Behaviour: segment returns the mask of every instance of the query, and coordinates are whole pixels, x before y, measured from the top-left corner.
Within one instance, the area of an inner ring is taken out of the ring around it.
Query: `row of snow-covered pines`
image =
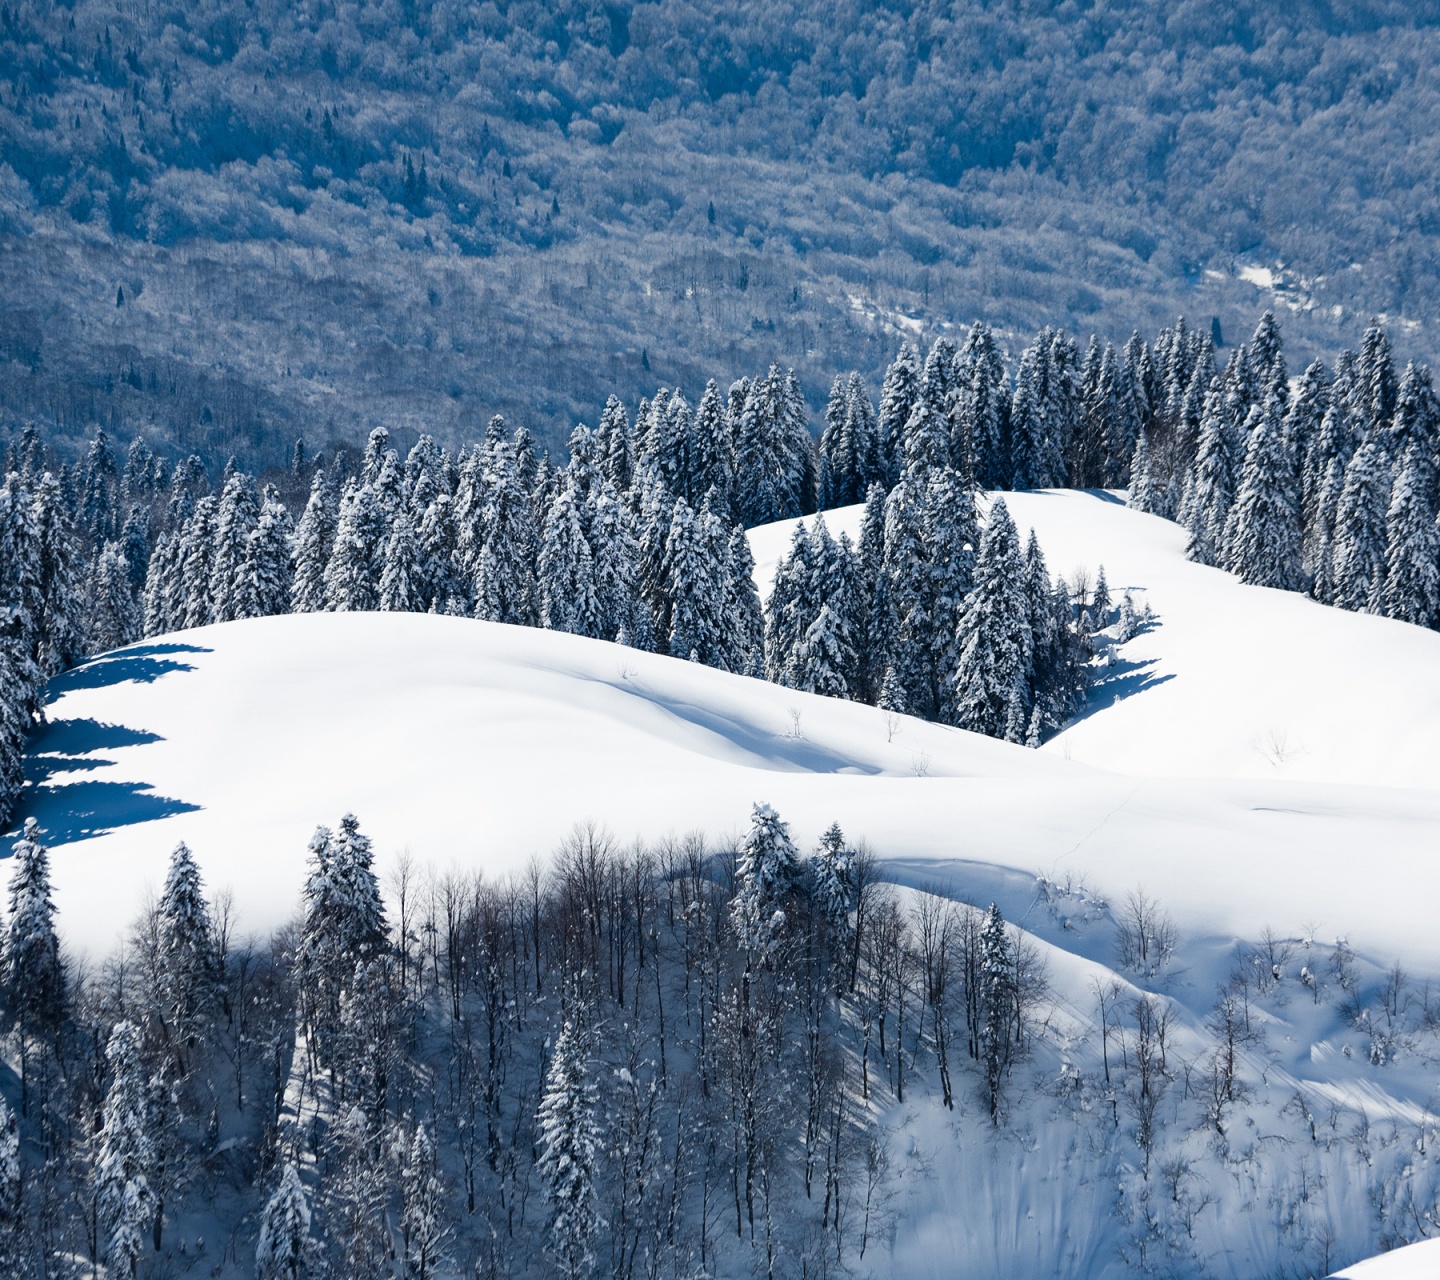
[[[18,1074],[16,1106],[0,1100],[0,1275],[49,1276],[62,1259],[104,1266],[107,1277],[173,1274],[201,1253],[207,1270],[289,1280],[332,1274],[369,1277],[662,1275],[831,1273],[862,1257],[882,1232],[888,1193],[873,1106],[904,1097],[914,1074],[935,1071],[945,1107],[971,1092],[996,1126],[1006,1117],[1007,1079],[1026,1048],[1042,983],[1035,955],[999,915],[928,900],[913,918],[835,826],[805,860],[774,810],[757,804],[745,839],[718,854],[696,840],[622,852],[595,831],[577,830],[549,868],[503,884],[473,876],[423,877],[402,863],[383,900],[368,841],[351,815],[315,835],[298,923],[264,943],[239,941],[227,912],[207,902],[194,857],[179,844],[160,895],[134,926],[126,952],[90,974],[67,967],[58,944],[46,849],[32,819],[16,846],[0,963],[0,1006]]]

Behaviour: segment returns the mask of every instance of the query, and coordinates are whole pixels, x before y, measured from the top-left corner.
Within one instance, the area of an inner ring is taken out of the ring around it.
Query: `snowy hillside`
[[[741,831],[756,800],[775,805],[807,849],[832,820],[874,849],[898,884],[999,905],[1036,947],[1048,982],[1030,1058],[1020,1067],[1014,1113],[997,1135],[967,1082],[954,1112],[942,1108],[918,1044],[912,1095],[875,1104],[885,1139],[884,1246],[859,1269],[872,1275],[1121,1277],[1146,1258],[1185,1260],[1224,1277],[1275,1273],[1299,1249],[1316,1275],[1398,1240],[1386,1223],[1421,1211],[1440,1181],[1425,1139],[1434,1129],[1428,1003],[1388,966],[1400,959],[1420,981],[1440,970],[1432,919],[1440,878],[1434,853],[1440,636],[1249,587],[1184,562],[1175,528],[1093,494],[1007,494],[1021,529],[1035,525],[1055,572],[1104,563],[1112,585],[1150,601],[1157,623],[1124,646],[1084,718],[1038,751],[569,634],[416,613],[295,614],[199,628],[102,656],[53,681],[48,726],[32,744],[25,816],[36,816],[52,846],[57,906],[68,945],[99,959],[122,937],[179,839],[190,843],[211,891],[231,890],[240,932],[263,934],[295,913],[312,829],[353,809],[376,844],[382,878],[407,851],[419,866],[507,875],[548,854],[578,822],[601,823],[623,841],[700,831],[717,840]],[[1104,1082],[1097,992],[1131,1006],[1149,989],[1167,1012],[1170,1059],[1154,1171],[1138,1171],[1132,1094]],[[1276,978],[1249,987],[1235,1096],[1208,1112],[1202,1096],[1215,1053],[1216,990],[1258,959],[1265,931],[1273,930]],[[1116,920],[1140,887],[1175,919],[1180,946],[1169,966],[1143,973],[1118,961]],[[762,578],[784,548],[788,525],[753,533]]]
[[[387,861],[404,848],[419,862],[508,872],[549,851],[576,822],[596,821],[624,840],[699,829],[716,836],[739,829],[757,799],[774,804],[809,845],[832,820],[875,848],[904,880],[949,884],[972,897],[998,893],[1028,904],[1034,875],[1081,877],[1113,898],[1141,884],[1168,904],[1189,935],[1252,936],[1265,926],[1350,933],[1354,944],[1421,963],[1437,958],[1430,904],[1440,898],[1440,869],[1432,855],[1440,793],[1326,785],[1271,778],[1188,780],[1099,772],[1053,748],[1038,753],[971,734],[568,635],[420,614],[315,614],[258,619],[186,632],[99,658],[54,681],[49,726],[31,745],[32,813],[54,843],[57,898],[68,939],[106,951],[139,907],[145,882],[157,887],[171,846],[190,843],[210,885],[233,888],[243,928],[264,931],[290,916],[302,883],[304,846],[316,823],[356,811]],[[1092,718],[1157,712],[1145,734],[1156,759],[1188,735],[1160,709],[1167,683]],[[1392,900],[1355,895],[1346,875],[1363,851],[1370,876],[1411,890]],[[1136,643],[1162,647],[1169,633],[1161,598],[1162,627]],[[1406,629],[1335,613],[1337,623]]]
[[[1426,788],[1440,786],[1440,632],[1320,605],[1298,594],[1241,585],[1231,574],[1184,559],[1185,531],[1175,523],[1126,509],[1120,497],[1099,491],[1040,491],[1003,495],[1022,537],[1033,527],[1053,575],[1104,567],[1113,599],[1128,590],[1154,610],[1158,624],[1126,642],[1093,691],[1087,715],[1045,744],[1044,752],[1137,775],[1279,779]],[[790,538],[793,521],[750,531],[762,595]],[[830,532],[858,538],[862,506],[828,514]]]

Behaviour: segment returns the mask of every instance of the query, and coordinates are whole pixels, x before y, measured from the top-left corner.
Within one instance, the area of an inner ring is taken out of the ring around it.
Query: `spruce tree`
[[[61,960],[50,879],[48,851],[41,842],[39,825],[30,817],[13,849],[14,861],[10,878],[8,921],[3,950],[3,976],[9,1012],[22,1035],[40,1040],[54,1036],[63,1022],[67,1011],[66,974]]]
[[[1334,603],[1349,610],[1379,612],[1384,586],[1387,537],[1386,523],[1390,494],[1381,447],[1376,441],[1368,441],[1356,451],[1347,468],[1335,518],[1333,563]]]
[[[181,1044],[193,1046],[218,998],[220,977],[208,906],[203,895],[199,870],[187,845],[181,841],[174,850],[156,915],[156,946],[164,1019]]]
[[[735,518],[737,505],[735,456],[724,401],[716,383],[712,379],[707,384],[695,412],[692,436],[693,493],[702,499],[708,494],[712,511],[728,523]]]
[[[599,434],[603,449],[603,463],[607,476],[618,492],[624,492],[629,488],[633,470],[633,444],[630,424],[624,406],[617,397],[611,395],[608,399],[600,420]]]
[[[90,646],[94,652],[104,652],[123,647],[138,639],[142,630],[142,616],[131,586],[129,572],[119,544],[109,541],[100,548],[92,565],[89,589],[90,605]]]
[[[538,618],[538,604],[534,570],[538,539],[535,515],[517,448],[500,446],[487,453],[480,525],[483,531],[474,559],[471,587],[475,616],[486,620],[531,626]]]
[[[992,903],[986,911],[980,930],[979,948],[980,1014],[980,1047],[986,1094],[992,1124],[998,1126],[1000,1120],[1004,1078],[1010,1058],[1010,1030],[1014,1001],[1012,972],[1013,958],[1004,920],[996,904]]]
[[[957,396],[956,433],[952,440],[951,466],[963,474],[972,474],[983,488],[1003,487],[1010,475],[1007,424],[1010,399],[1004,363],[990,329],[982,321],[975,321],[956,357],[955,383]],[[961,456],[968,442],[970,457]]]
[[[1429,481],[1434,472],[1420,440],[1413,440],[1408,447],[1394,484],[1387,516],[1386,572],[1380,607],[1386,616],[1433,628],[1440,622],[1440,531],[1437,527],[1433,488]]]
[[[213,495],[207,495],[198,502],[185,530],[181,551],[181,577],[184,605],[182,625],[187,628],[203,626],[214,621],[213,599],[211,594],[216,522],[218,503]]]
[[[15,809],[24,785],[24,752],[26,741],[36,722],[36,716],[42,700],[42,680],[39,668],[32,658],[18,610],[6,608],[0,610],[0,830],[4,829]]]
[[[607,638],[598,592],[595,561],[583,529],[575,493],[567,485],[558,493],[544,521],[538,564],[537,582],[540,600],[540,625],[549,629],[598,638]]]
[[[19,1127],[14,1112],[0,1097],[0,1275],[22,1280],[32,1275],[30,1252],[26,1235],[24,1213],[24,1186]]]
[[[380,575],[388,530],[377,487],[351,481],[342,496],[333,550],[324,572],[325,608],[332,611],[372,611],[378,607]]]
[[[237,616],[250,617],[274,616],[290,611],[293,587],[291,560],[292,521],[274,486],[267,486],[257,525],[247,542],[237,598]]]
[[[94,1176],[97,1219],[109,1275],[133,1280],[157,1204],[150,1181],[156,1156],[145,1071],[142,1064],[140,1035],[131,1023],[123,1021],[115,1025],[106,1048],[106,1063],[110,1076],[97,1137]]]
[[[84,594],[80,574],[80,559],[59,479],[46,471],[35,485],[33,524],[38,552],[39,594],[43,604],[31,656],[47,677],[69,668],[85,656]]]
[[[838,824],[832,824],[822,836],[811,864],[815,903],[825,922],[832,960],[838,961],[848,953],[854,934],[854,916],[858,905],[854,869],[854,852],[850,849]]]
[[[1280,397],[1274,390],[1266,396],[1263,409],[1254,410],[1239,492],[1226,522],[1226,567],[1247,584],[1294,590],[1301,588],[1301,535],[1299,505],[1295,487],[1296,466],[1289,450]]]
[[[259,506],[253,479],[238,472],[227,481],[218,506],[213,535],[214,545],[210,561],[210,620],[215,622],[228,621],[243,616],[243,569],[250,536],[258,526]]]
[[[321,1250],[311,1234],[311,1211],[295,1162],[286,1160],[277,1188],[267,1201],[261,1215],[256,1257],[256,1280],[318,1280],[325,1272]]]
[[[735,894],[730,905],[730,923],[739,944],[749,957],[762,962],[772,955],[787,927],[787,906],[800,885],[801,863],[787,825],[768,804],[755,804],[752,808],[751,826],[739,850]]]
[[[417,533],[416,586],[422,608],[443,611],[452,599],[459,600],[466,594],[456,566],[457,541],[454,517],[454,501],[448,493],[441,492],[435,496],[422,513]]]
[[[1218,565],[1223,555],[1224,532],[1235,491],[1235,477],[1232,463],[1231,438],[1224,418],[1221,393],[1217,387],[1208,397],[1202,418],[1197,452],[1180,519],[1188,531],[1187,558],[1202,564]]]
[[[975,584],[966,600],[959,628],[959,656],[954,676],[954,721],[959,727],[999,737],[1004,736],[1016,707],[1028,717],[1020,692],[1029,688],[1033,659],[1028,600],[1024,590],[1025,575],[1016,530],[1002,499],[995,499],[983,537],[975,571]]]
[[[846,698],[851,697],[851,687],[845,673],[855,665],[855,643],[843,614],[825,603],[816,617],[806,630],[791,661],[791,678],[786,682],[795,688],[827,697]]]
[[[407,511],[401,511],[394,520],[386,544],[379,585],[378,606],[380,610],[392,612],[422,612],[426,604],[419,578],[419,555],[414,528]]]
[[[597,1100],[589,1067],[587,1039],[572,1016],[564,1021],[547,1069],[536,1119],[539,1154],[535,1163],[548,1207],[546,1248],[562,1275],[571,1280],[590,1274],[594,1261],[594,1242],[603,1223],[598,1212],[598,1159],[601,1142]]]
[[[696,514],[683,499],[676,503],[666,549],[669,576],[666,589],[670,602],[670,632],[667,638],[669,655],[683,659],[693,655],[706,665],[722,665],[726,651],[725,585],[729,575],[727,539],[721,559],[716,557],[708,526],[712,516],[706,507]]]
[[[1166,509],[1165,492],[1157,482],[1152,468],[1147,433],[1141,430],[1137,435],[1134,453],[1131,460],[1127,500],[1127,506],[1134,510],[1157,515],[1169,515]]]
[[[338,517],[329,480],[324,470],[317,470],[312,480],[308,502],[295,531],[293,550],[293,573],[291,593],[291,608],[296,612],[315,612],[325,609],[325,571],[333,549]]]
[[[728,547],[729,574],[725,586],[725,615],[729,622],[729,647],[725,660],[725,668],[735,673],[760,678],[764,672],[764,612],[754,579],[755,563],[743,527],[736,525],[731,531]]]
[[[896,358],[887,369],[882,388],[876,435],[876,461],[881,473],[878,478],[887,488],[893,486],[899,478],[905,429],[919,394],[920,364],[918,353],[910,343],[903,343]]]
[[[139,593],[145,584],[150,556],[149,521],[143,509],[138,504],[131,507],[119,536],[119,543],[126,565],[132,593]]]
[[[446,1198],[435,1150],[425,1125],[419,1124],[409,1138],[401,1180],[401,1227],[403,1247],[402,1263],[406,1280],[427,1280],[443,1262],[441,1251],[447,1233],[444,1224]]]

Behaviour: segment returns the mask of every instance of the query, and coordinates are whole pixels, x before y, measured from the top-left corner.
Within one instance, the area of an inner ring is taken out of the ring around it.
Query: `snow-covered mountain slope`
[[[1114,493],[1042,491],[1003,494],[1023,538],[1034,527],[1051,572],[1070,577],[1076,569],[1088,570],[1091,581],[1102,564],[1115,602],[1126,588],[1153,609],[1157,624],[1125,643],[1093,692],[1088,713],[1045,745],[1043,752],[1142,776],[1212,776],[1432,788],[1440,786],[1440,634],[1390,620],[1325,607],[1294,593],[1244,586],[1231,575],[1184,559],[1185,531],[1172,522],[1128,510]],[[763,594],[790,539],[794,521],[753,529],[751,539]],[[829,530],[858,538],[862,507],[828,513]]]
[[[315,825],[354,810],[376,842],[383,870],[405,849],[418,863],[504,874],[553,849],[577,821],[602,823],[621,840],[700,830],[714,837],[741,829],[755,800],[774,804],[808,846],[832,820],[887,858],[897,879],[1000,900],[1012,917],[1031,906],[1036,872],[1058,881],[1074,876],[1114,899],[1140,884],[1166,904],[1190,938],[1254,936],[1267,924],[1294,935],[1305,925],[1429,970],[1438,956],[1431,904],[1440,899],[1440,864],[1433,856],[1440,792],[1297,782],[1283,778],[1199,780],[1132,776],[855,705],[569,635],[427,615],[325,614],[259,619],[190,631],[101,657],[54,681],[49,725],[31,745],[32,789],[21,809],[37,817],[54,849],[57,905],[70,943],[106,952],[128,924],[177,840],[189,842],[212,889],[232,888],[242,929],[265,930],[292,914],[304,877],[304,848]],[[1354,892],[1359,867],[1369,883],[1394,886],[1387,894]]]

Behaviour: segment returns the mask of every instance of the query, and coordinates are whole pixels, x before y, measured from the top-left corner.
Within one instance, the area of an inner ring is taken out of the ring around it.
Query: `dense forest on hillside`
[[[884,5],[616,3],[136,4],[20,0],[0,8],[0,414],[12,432],[32,418],[74,449],[98,421],[124,442],[138,431],[217,466],[232,452],[254,470],[297,434],[358,445],[379,424],[408,442],[423,431],[454,447],[500,411],[552,448],[610,392],[632,402],[658,383],[696,387],[777,362],[794,367],[811,402],[850,367],[877,381],[899,338],[987,319],[1012,357],[1042,322],[1123,339],[1184,312],[1244,328],[1258,298],[1292,308],[1291,343],[1307,359],[1374,314],[1386,315],[1403,356],[1437,315],[1432,188],[1436,104],[1423,72],[1436,61],[1434,17],[1404,4],[1102,4]]]

